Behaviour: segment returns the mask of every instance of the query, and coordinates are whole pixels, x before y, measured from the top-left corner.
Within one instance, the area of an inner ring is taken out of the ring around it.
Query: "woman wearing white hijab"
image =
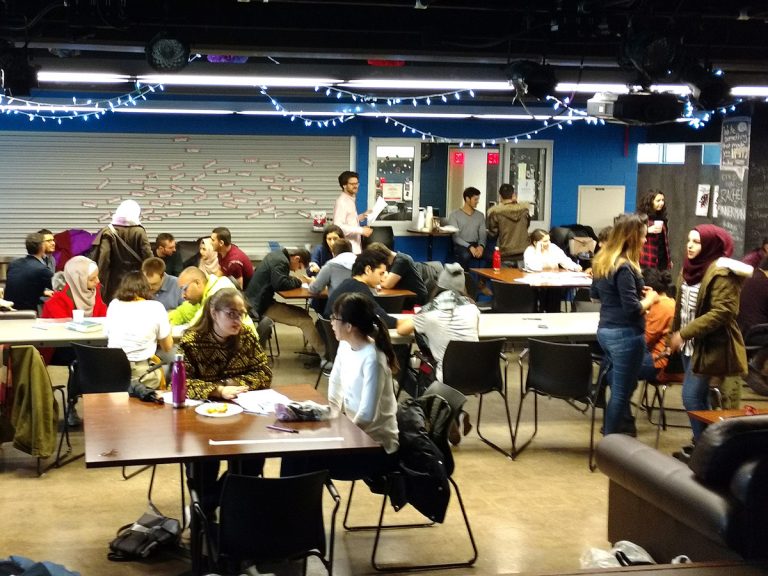
[[[129,272],[140,270],[143,261],[152,256],[151,248],[145,230],[140,222],[141,209],[138,203],[133,200],[125,200],[118,207],[114,213],[111,223],[100,232],[94,242],[97,247],[97,261],[102,288],[102,294],[105,301],[110,301],[123,276]]]
[[[201,238],[199,245],[199,253],[200,257],[198,267],[208,275],[221,275],[219,262],[217,253],[214,249],[210,237]]]
[[[43,306],[42,317],[51,318],[71,318],[73,310],[83,310],[85,317],[104,317],[106,313],[106,306],[98,290],[98,268],[95,262],[83,256],[75,256],[66,262],[63,273],[65,282],[64,287],[53,295]]]

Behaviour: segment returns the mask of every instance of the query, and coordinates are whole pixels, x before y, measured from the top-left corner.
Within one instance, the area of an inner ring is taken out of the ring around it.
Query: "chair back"
[[[572,303],[572,312],[599,312],[601,307],[601,302],[595,302],[579,300],[574,300]]]
[[[302,475],[273,478],[228,474],[222,487],[219,517],[219,554],[231,560],[255,562],[281,561],[305,557],[316,552],[323,556],[326,550],[326,541],[323,517],[323,489],[328,478],[328,472],[324,470]]]
[[[504,387],[500,364],[500,356],[502,352],[505,340],[501,338],[476,342],[466,341],[450,341],[444,353],[442,368],[444,383],[467,396],[475,394],[480,394],[492,391],[502,391]]]
[[[427,417],[432,426],[430,437],[444,455],[444,464],[448,477],[452,476],[455,465],[448,436],[451,428],[451,423],[457,423],[459,415],[466,401],[466,396],[454,388],[436,380],[427,388],[418,400],[424,409]],[[428,413],[435,405],[429,400],[435,397],[443,398],[450,408],[450,414],[449,418],[441,420]]]
[[[565,400],[570,399],[588,402],[592,400],[592,384],[593,368],[591,352],[589,344],[565,344],[532,339],[528,339],[528,371],[526,381],[526,389],[545,395]]]
[[[128,392],[131,380],[131,366],[124,351],[119,348],[96,347],[74,343],[72,344],[76,357],[75,380],[79,393],[85,394],[92,393],[121,392]]]
[[[323,336],[326,346],[326,350],[324,358],[327,362],[333,363],[336,357],[339,343],[332,328],[331,321],[320,316],[317,321],[321,331],[321,336]]]
[[[376,295],[375,298],[376,302],[381,306],[383,310],[389,314],[401,313],[403,311],[405,296],[390,296]]]
[[[493,300],[493,311],[500,313],[533,313],[537,311],[538,303],[538,293],[536,288],[526,284],[514,284],[492,280]]]
[[[744,335],[744,341],[748,351],[753,351],[764,347],[768,347],[768,325],[767,323],[753,325]]]

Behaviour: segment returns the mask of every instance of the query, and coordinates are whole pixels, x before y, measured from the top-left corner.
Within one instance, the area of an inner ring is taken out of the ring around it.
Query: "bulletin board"
[[[339,192],[337,175],[350,167],[350,137],[300,137],[169,134],[138,134],[0,132],[0,212],[3,216],[4,233],[0,237],[0,255],[23,255],[25,235],[45,227],[55,232],[75,227],[95,232],[108,224],[115,208],[125,199],[134,199],[142,206],[142,222],[151,241],[159,232],[170,232],[179,239],[191,240],[210,233],[215,226],[225,226],[231,229],[233,241],[251,256],[266,253],[269,240],[293,247],[317,242],[317,235],[312,233],[311,212],[324,209],[330,215]]]
[[[613,186],[579,185],[578,190],[578,200],[577,223],[592,227],[596,234],[604,227],[613,225],[614,218],[625,211],[625,186]]]

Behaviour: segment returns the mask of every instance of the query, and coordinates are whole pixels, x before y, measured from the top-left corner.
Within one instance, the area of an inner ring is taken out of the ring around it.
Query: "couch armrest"
[[[735,505],[724,494],[706,487],[696,480],[692,471],[683,463],[652,448],[626,435],[614,434],[605,437],[597,446],[597,463],[600,470],[616,483],[645,501],[694,530],[717,542],[728,544],[732,540],[729,536]]]

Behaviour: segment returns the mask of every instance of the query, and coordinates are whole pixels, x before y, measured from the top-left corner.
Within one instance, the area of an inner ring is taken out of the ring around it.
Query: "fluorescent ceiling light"
[[[441,113],[437,112],[433,113],[427,112],[388,112],[383,110],[378,112],[365,112],[355,114],[358,116],[370,117],[413,118],[440,118],[463,119],[470,118],[472,114],[450,113]]]
[[[118,113],[131,113],[170,114],[189,114],[212,115],[227,115],[236,113],[232,110],[210,109],[194,109],[172,108],[151,108],[142,106],[136,107],[130,106],[132,107],[116,107],[111,111]]]
[[[265,86],[270,87],[309,87],[313,88],[319,85],[328,85],[337,83],[342,80],[329,78],[283,77],[255,76],[194,75],[190,74],[158,74],[156,75],[140,75],[135,78],[139,81],[148,84],[155,84],[189,86],[249,87]]]
[[[667,93],[671,93],[682,96],[686,96],[691,94],[691,90],[689,86],[685,85],[651,85],[650,89],[655,92]]]
[[[564,121],[571,120],[578,120],[586,118],[585,116],[555,116],[551,114],[535,114],[532,118],[530,114],[476,114],[472,117],[480,119],[509,120],[550,120],[554,122],[562,120]]]
[[[322,117],[337,118],[341,116],[351,116],[355,114],[350,112],[328,111],[313,111],[299,110],[293,111],[261,110],[243,110],[235,112],[238,114],[244,115],[267,116],[284,116],[288,117],[293,116],[317,116]]]
[[[764,97],[768,96],[768,86],[736,86],[731,89],[731,94],[734,96],[760,96]]]
[[[38,82],[69,83],[123,83],[130,82],[131,78],[126,75],[111,73],[73,72],[59,72],[41,71],[37,73]]]
[[[629,88],[626,84],[610,83],[578,83],[562,82],[557,84],[555,91],[562,92],[594,93],[598,92],[627,93],[629,92]]]
[[[470,90],[493,90],[509,91],[513,90],[508,81],[489,81],[455,80],[442,81],[436,80],[415,80],[393,79],[385,80],[361,79],[357,79],[346,82],[342,82],[340,86],[356,89],[366,88],[375,89],[408,89],[412,90],[416,89],[449,91]]]

